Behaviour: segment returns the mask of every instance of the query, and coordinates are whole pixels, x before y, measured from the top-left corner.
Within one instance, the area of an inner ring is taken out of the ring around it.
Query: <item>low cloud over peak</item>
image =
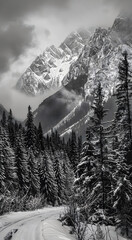
[[[24,24],[21,22],[13,22],[9,25],[8,25],[6,29],[0,29],[0,72],[2,73],[9,70],[11,62],[15,61],[19,58],[21,54],[23,54],[26,49],[34,45],[33,44],[32,38],[33,40],[33,31],[34,27],[32,26],[28,26]]]

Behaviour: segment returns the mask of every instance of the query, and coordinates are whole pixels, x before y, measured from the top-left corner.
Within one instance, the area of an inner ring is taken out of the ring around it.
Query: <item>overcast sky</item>
[[[129,5],[131,1],[124,0],[21,0],[0,0],[0,73],[0,102],[7,108],[11,107],[17,116],[22,119],[24,117],[27,110],[27,105],[31,104],[35,109],[42,99],[36,97],[36,100],[29,99],[23,95],[16,93],[12,88],[21,75],[36,57],[38,55],[43,52],[46,47],[52,44],[59,45],[71,31],[84,26],[85,28],[98,26],[107,27],[111,26],[115,18],[124,6]],[[17,110],[21,107],[21,111]]]

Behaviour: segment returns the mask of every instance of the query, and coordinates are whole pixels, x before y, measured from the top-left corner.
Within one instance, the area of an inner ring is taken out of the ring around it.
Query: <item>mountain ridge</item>
[[[71,65],[68,73],[63,81],[63,86],[68,86],[71,84],[69,91],[69,95],[73,91],[73,87],[72,82],[78,89],[77,82],[82,81],[82,75],[86,80],[83,86],[83,92],[81,102],[80,104],[80,98],[73,107],[68,111],[66,115],[61,118],[57,119],[56,124],[51,124],[50,127],[45,129],[44,122],[43,125],[44,133],[50,132],[50,128],[57,129],[60,134],[64,136],[73,129],[79,132],[79,128],[81,128],[81,124],[79,122],[83,122],[83,128],[85,128],[87,123],[86,119],[90,112],[91,99],[98,82],[99,80],[103,87],[103,92],[105,96],[105,102],[109,101],[115,90],[115,87],[118,82],[118,67],[119,63],[122,58],[122,53],[127,50],[128,54],[128,58],[131,70],[132,68],[132,56],[131,37],[131,33],[129,28],[127,31],[128,35],[127,40],[129,44],[126,41],[125,35],[126,31],[124,33],[120,28],[120,23],[118,30],[117,25],[115,30],[115,23],[120,22],[120,18],[116,18],[114,22],[112,27],[108,29],[99,28],[95,30],[92,36],[91,36],[87,45],[85,45],[77,60]],[[48,107],[48,99],[42,103],[43,107],[47,105]],[[84,105],[86,106],[87,112],[82,114]],[[124,26],[127,22],[127,18],[123,18]],[[54,98],[54,105],[58,101],[57,98]],[[66,106],[67,99],[63,99]],[[46,114],[42,109],[42,115]],[[43,116],[39,119],[43,121]],[[56,117],[53,113],[52,118]],[[79,114],[76,113],[76,108],[77,110]],[[114,110],[114,103],[112,102]],[[35,116],[35,123],[37,122]],[[78,118],[80,113],[80,119]],[[40,110],[40,108],[37,109]]]
[[[35,60],[19,79],[16,85],[16,89],[29,95],[35,96],[41,94],[42,94],[47,90],[55,87],[59,87],[62,85],[62,81],[63,79],[67,74],[72,63],[76,61],[83,48],[87,42],[89,38],[91,33],[89,31],[79,30],[81,31],[71,33],[58,48],[53,45],[49,47],[47,47],[45,51],[39,56],[35,59]]]

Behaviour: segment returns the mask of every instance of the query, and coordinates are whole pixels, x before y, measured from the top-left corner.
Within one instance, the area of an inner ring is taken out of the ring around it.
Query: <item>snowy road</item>
[[[63,228],[60,223],[57,219],[64,209],[63,207],[60,207],[56,208],[47,208],[30,212],[21,212],[8,214],[0,217],[0,240],[58,240],[62,239],[69,240],[73,239],[68,233],[67,229]]]

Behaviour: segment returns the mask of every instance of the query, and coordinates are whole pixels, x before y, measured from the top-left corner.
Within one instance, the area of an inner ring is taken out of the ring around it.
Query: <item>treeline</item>
[[[93,117],[89,120],[91,120],[86,132],[86,140],[83,144],[83,148],[81,152],[80,161],[76,168],[75,174],[76,176],[74,183],[74,192],[71,205],[75,207],[74,213],[79,211],[80,216],[89,223],[95,223],[109,225],[113,225],[121,228],[123,233],[129,236],[129,231],[132,226],[132,110],[131,106],[132,88],[132,77],[129,69],[128,56],[126,52],[122,55],[122,59],[119,65],[119,76],[118,83],[116,87],[115,95],[117,107],[114,120],[108,123],[104,122],[104,118],[106,115],[108,110],[104,108],[104,101],[103,86],[101,86],[101,82],[99,82],[97,88],[94,93],[94,101],[92,106],[93,112]]]
[[[47,205],[45,204],[54,205],[58,205],[66,203],[71,193],[71,188],[74,177],[71,158],[70,156],[74,155],[74,157],[79,158],[78,145],[79,144],[81,148],[81,142],[78,143],[75,133],[72,133],[71,141],[70,139],[67,145],[63,138],[62,140],[57,132],[52,131],[50,136],[44,137],[40,122],[38,128],[34,125],[33,114],[30,106],[29,105],[25,127],[15,121],[14,121],[11,110],[7,117],[4,111],[3,114],[0,126],[0,202],[0,212],[1,214],[7,211],[16,210],[14,211],[20,210],[33,209]]]
[[[77,138],[75,132],[72,132],[71,136],[67,142],[63,139],[61,139],[57,131],[51,131],[51,136],[44,137],[40,122],[38,128],[34,125],[33,118],[33,113],[29,105],[25,127],[13,120],[11,109],[8,117],[3,113],[0,130],[0,213],[12,210],[23,210],[41,207],[47,204],[58,205],[66,203],[71,198],[70,207],[74,206],[74,211],[70,210],[73,214],[79,211],[79,216],[86,221],[92,223],[115,225],[120,228],[129,236],[129,231],[132,225],[132,111],[131,107],[132,89],[132,77],[129,68],[128,57],[127,52],[125,52],[119,65],[119,77],[115,92],[117,109],[113,121],[105,123],[104,119],[108,110],[104,108],[104,104],[105,100],[102,86],[100,81],[94,93],[94,99],[92,107],[93,113],[86,131],[86,141],[82,144],[82,137]]]

